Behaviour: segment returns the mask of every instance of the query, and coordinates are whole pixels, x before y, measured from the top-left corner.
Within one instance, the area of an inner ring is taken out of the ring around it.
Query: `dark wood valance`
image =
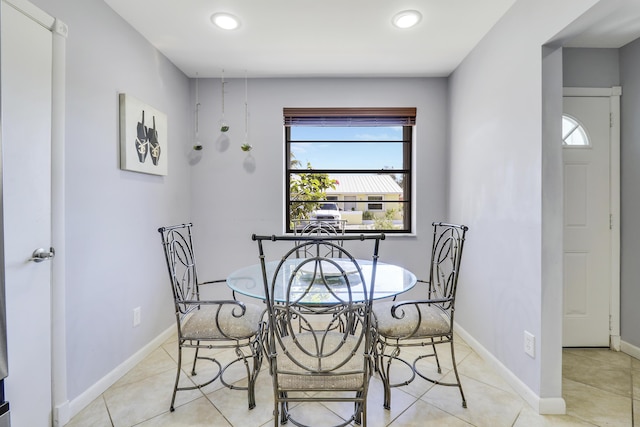
[[[416,113],[416,107],[351,107],[347,108],[283,108],[284,126],[411,126],[415,125]]]

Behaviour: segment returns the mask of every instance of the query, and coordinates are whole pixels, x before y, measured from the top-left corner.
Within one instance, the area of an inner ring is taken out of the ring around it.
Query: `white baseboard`
[[[456,322],[455,327],[456,333],[486,362],[531,406],[538,414],[566,414],[566,404],[563,398],[542,398],[534,392],[508,369],[491,353],[461,327]]]
[[[70,413],[69,402],[68,400],[63,403],[54,407],[53,420],[53,427],[61,427],[68,423],[71,418]]]
[[[61,426],[65,424],[97,398],[136,365],[160,346],[175,333],[175,324],[163,332],[152,341],[97,382],[76,398],[68,403],[68,409],[58,411],[58,416],[62,416],[66,413],[67,420],[58,419],[58,422]]]
[[[625,341],[621,341],[620,344],[620,351],[621,351],[637,359],[640,359],[640,348]]]
[[[621,337],[618,335],[611,335],[610,338],[610,348],[615,351],[621,351]]]
[[[539,414],[546,415],[562,415],[566,414],[566,403],[564,398],[542,398],[538,397],[539,404],[537,409]]]

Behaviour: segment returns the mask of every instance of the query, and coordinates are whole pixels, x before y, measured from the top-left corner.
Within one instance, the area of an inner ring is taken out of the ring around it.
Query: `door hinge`
[[[613,216],[614,215],[610,214],[609,219],[609,227],[611,231],[613,228]]]
[[[614,123],[613,113],[610,112],[610,128],[613,128],[613,121]]]

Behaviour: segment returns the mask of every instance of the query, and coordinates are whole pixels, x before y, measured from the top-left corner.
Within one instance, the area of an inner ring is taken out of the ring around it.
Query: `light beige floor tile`
[[[194,349],[184,349],[182,362],[183,372],[186,372],[191,380],[196,383],[204,383],[217,376],[221,368],[225,368],[229,363],[237,358],[234,349],[201,349],[199,353],[199,358],[204,356],[214,358],[218,363],[205,359],[203,360],[198,360],[196,367],[196,376],[191,376],[194,352]],[[234,384],[240,381],[245,383],[240,385],[246,387],[246,382],[247,374],[245,366],[241,360],[224,369],[223,380],[228,384]],[[202,388],[203,395],[226,387],[219,377],[214,382]],[[266,362],[263,362],[262,369],[267,372]],[[250,368],[254,364],[249,357],[248,361]],[[177,362],[177,348],[174,353]],[[245,354],[249,355],[246,349]]]
[[[568,415],[541,415],[536,412],[528,405],[524,405],[524,406],[518,417],[513,427],[594,427],[595,425]]]
[[[203,379],[211,379],[219,373],[220,367],[224,369],[223,376],[212,383],[202,388],[203,393],[207,394],[225,387],[224,383],[229,384],[234,384],[241,382],[238,386],[246,387],[247,372],[244,363],[240,361],[235,362],[229,366],[228,364],[237,359],[234,350],[227,349],[210,354],[213,357],[220,363],[219,367],[217,363],[210,362],[209,360],[202,360],[198,362],[197,376],[191,377],[193,381],[202,382]],[[252,359],[248,359],[249,366],[252,367]],[[187,366],[188,372],[190,372],[190,365]]]
[[[458,370],[459,374],[493,386],[510,393],[515,394],[515,392],[503,378],[499,375],[479,356],[472,351],[463,361],[458,364]]]
[[[624,357],[615,352],[604,350],[586,350],[582,353],[578,353],[574,351],[567,351],[563,352],[563,377],[578,382],[618,394],[625,396],[631,396],[631,364],[629,356]],[[583,356],[585,354],[589,356]]]
[[[421,400],[418,400],[388,426],[393,427],[471,427],[471,425],[464,421]]]
[[[220,427],[230,427],[232,426],[223,416],[211,403],[208,399],[203,397],[176,408],[175,412],[167,412],[142,423],[137,425],[140,427],[209,427],[213,426]]]
[[[536,413],[460,339],[456,343],[456,357],[469,408],[462,408],[458,388],[438,386],[418,378],[409,385],[392,389],[391,411],[382,408],[383,386],[377,374],[372,377],[368,402],[368,426],[373,427],[425,426],[524,427],[613,427],[632,426],[632,410],[640,414],[640,361],[624,354],[603,349],[564,349],[563,354],[563,390],[568,416],[543,416]],[[68,427],[98,426],[113,427],[152,426],[219,426],[252,427],[273,426],[273,393],[267,362],[263,363],[256,391],[257,407],[249,411],[246,391],[227,389],[218,380],[204,389],[205,399],[201,391],[178,392],[175,413],[168,412],[174,382],[177,351],[177,337],[173,336],[69,422]],[[347,403],[291,405],[292,410],[302,421],[315,426],[332,425],[352,412],[353,404]],[[421,368],[437,378],[452,379],[450,352],[447,345],[441,345],[439,353],[443,372],[438,376],[431,358],[418,363]],[[246,385],[244,364],[233,364],[224,377],[236,385]],[[215,373],[216,367],[205,361],[193,379],[201,380]],[[215,354],[224,364],[236,357],[232,350],[215,350]],[[410,371],[399,365],[393,368],[393,377],[400,382]],[[193,350],[187,350],[183,362],[184,371],[190,371]],[[403,357],[411,359],[424,349],[403,349]],[[183,375],[182,382],[190,382],[188,375]]]
[[[271,378],[266,371],[258,377],[256,384],[256,407],[250,410],[248,408],[247,391],[232,390],[225,387],[217,390],[206,395],[207,399],[219,410],[232,425],[237,426],[259,426],[273,419],[273,390]]]
[[[628,427],[632,426],[632,419],[631,415],[632,405],[632,399],[629,397],[625,397],[587,385],[567,379],[563,379],[563,396],[565,400],[567,408],[567,414],[599,426],[616,427]]]
[[[396,388],[392,390],[392,404],[390,410],[385,410],[383,404],[384,398],[382,381],[375,377],[370,380],[367,403],[367,425],[370,427],[382,427],[387,426],[390,422],[404,411],[415,402],[416,398]],[[353,416],[354,404],[350,402],[324,402],[322,404],[345,420]],[[353,396],[353,393],[345,393],[346,396]]]
[[[174,323],[173,331],[171,335],[165,340],[165,343],[169,342],[173,342],[177,341],[177,331]]]
[[[305,402],[290,408],[290,414],[295,420],[305,425],[316,427],[325,427],[334,426],[345,421],[326,407],[319,403],[311,402]],[[287,423],[287,425],[292,425],[291,423]]]
[[[428,390],[433,387],[433,383],[425,380],[417,376],[408,384],[403,384],[407,381],[410,381],[413,375],[412,371],[410,367],[413,363],[414,359],[421,354],[418,350],[411,348],[401,349],[399,356],[400,360],[393,360],[391,364],[390,374],[391,378],[390,383],[399,385],[392,388],[392,403],[395,390],[399,390],[417,398],[424,394]],[[434,358],[426,358],[419,361],[417,365],[421,373],[437,381],[450,372],[450,368],[446,367],[441,364],[442,372],[438,373]],[[386,370],[388,358],[381,366]],[[375,377],[381,379],[380,375],[376,372]],[[401,362],[405,360],[408,364]],[[447,362],[447,366],[451,365]]]
[[[640,371],[640,360],[637,359],[633,357],[631,357],[631,365],[632,369],[636,371]]]
[[[84,427],[88,426],[97,427],[112,427],[111,420],[103,397],[101,396],[91,403],[73,418],[71,421],[64,426],[69,427]]]
[[[103,395],[113,421],[114,427],[128,427],[169,411],[170,404],[175,378],[175,371],[171,370],[144,379],[135,383],[128,384],[118,387],[110,387]],[[178,392],[175,405],[177,407],[203,396],[199,390],[190,390]],[[194,384],[183,374],[179,385],[183,386]]]
[[[193,358],[195,353],[195,349],[191,348],[183,348],[182,359],[182,363],[183,369],[191,369],[193,362]],[[173,340],[175,341],[163,343],[162,347],[169,355],[173,360],[177,362],[178,358],[178,347],[177,340]],[[200,349],[199,356],[213,356],[219,353],[227,351],[227,349],[213,348],[215,349]]]
[[[117,387],[127,384],[133,383],[165,371],[171,370],[175,371],[177,367],[176,363],[161,346],[154,351],[115,383],[114,386]]]
[[[521,398],[511,393],[463,376],[462,381],[468,408],[462,408],[460,394],[457,387],[435,386],[426,393],[420,399],[465,421],[477,427],[498,427],[502,426],[509,427],[513,425],[524,404]],[[449,374],[444,380],[451,382],[454,374]]]
[[[598,366],[609,368],[618,367],[616,368],[629,369],[631,366],[631,361],[632,357],[624,353],[602,348],[589,348],[579,349],[567,348],[563,350],[563,363],[565,355],[575,355],[589,359],[591,359],[595,364],[600,363]]]
[[[632,370],[631,372],[632,390],[632,395],[634,400],[640,400],[640,370]]]
[[[436,345],[436,350],[438,355],[438,359],[443,370],[447,369],[448,370],[453,367],[450,345],[447,343]],[[474,351],[465,343],[461,340],[454,340],[454,349],[456,361],[458,365],[470,354]],[[406,360],[411,360],[420,355],[424,355],[432,353],[432,348],[428,346],[423,347],[408,347],[402,348],[402,353],[406,354]],[[423,360],[436,364],[434,357],[429,357]]]
[[[375,427],[383,427],[388,425],[392,420],[396,418],[415,402],[416,398],[403,391],[401,387],[392,389],[391,402],[391,410],[386,410],[383,406],[383,384],[379,379],[374,377],[370,380],[370,384],[367,405],[367,412],[368,426]],[[432,385],[422,381],[425,390]]]

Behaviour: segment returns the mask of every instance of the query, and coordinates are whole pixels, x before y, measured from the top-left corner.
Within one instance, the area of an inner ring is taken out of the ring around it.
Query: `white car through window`
[[[337,203],[329,202],[321,202],[318,210],[314,210],[311,214],[311,221],[321,221],[329,223],[339,224],[341,219],[341,214],[338,207]]]

